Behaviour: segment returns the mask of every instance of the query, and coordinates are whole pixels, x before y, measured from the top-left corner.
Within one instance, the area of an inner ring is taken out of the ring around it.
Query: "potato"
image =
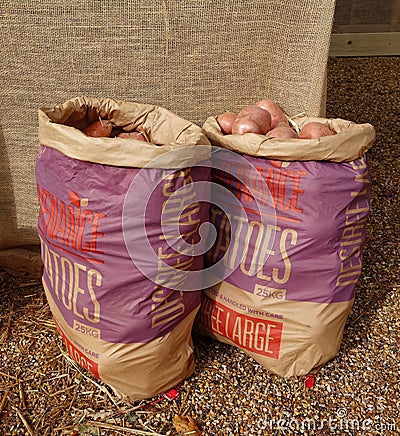
[[[100,119],[93,122],[83,129],[83,131],[87,136],[94,137],[110,137],[111,135],[112,130],[113,126],[112,122],[109,120],[104,119]]]
[[[284,123],[285,125],[289,125],[288,121],[284,113],[277,103],[276,103],[272,100],[268,99],[264,99],[257,102],[256,105],[257,106],[266,110],[270,113],[271,117],[271,129],[273,129],[278,126],[278,123]]]
[[[226,112],[216,117],[216,119],[220,127],[223,134],[231,134],[232,132],[232,126],[233,122],[237,115],[232,112]]]
[[[132,131],[130,132],[122,132],[117,135],[118,138],[129,138],[142,141],[147,142],[147,141],[143,133],[141,132],[136,131]]]
[[[233,123],[232,128],[232,134],[238,133],[236,129],[237,126],[247,124],[247,128],[251,126],[251,132],[264,134],[270,130],[271,126],[271,116],[269,112],[255,105],[251,105],[242,109],[238,114]],[[255,123],[258,127],[256,130],[252,125]]]
[[[283,125],[278,125],[278,126],[266,133],[267,137],[280,138],[298,138],[297,134],[291,127]]]
[[[318,138],[326,136],[330,136],[335,134],[337,133],[328,126],[328,125],[318,122],[309,122],[302,127],[299,136],[300,139],[309,139]]]
[[[242,135],[246,133],[256,133],[261,134],[262,132],[258,124],[254,121],[248,116],[237,116],[233,122],[232,127],[232,134],[237,134]]]

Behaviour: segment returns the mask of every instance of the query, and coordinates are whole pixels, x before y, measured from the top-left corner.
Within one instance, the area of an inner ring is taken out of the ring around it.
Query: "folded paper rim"
[[[359,124],[338,118],[332,119],[313,117],[301,117],[296,119],[296,123],[300,128],[309,122],[316,121],[326,124],[337,132],[335,135],[312,139],[286,139],[270,138],[266,135],[247,133],[243,135],[223,135],[216,118],[212,116],[205,121],[203,128],[212,145],[222,147],[242,154],[285,161],[329,161],[338,163],[354,161],[364,155],[374,144],[376,135],[374,127],[370,123]]]
[[[82,96],[73,98],[59,105],[39,108],[39,140],[40,144],[53,148],[68,156],[79,160],[106,165],[142,168],[182,168],[189,167],[210,157],[211,149],[209,141],[200,127],[164,108],[159,106],[135,102],[126,102],[109,98],[95,98]],[[138,128],[146,132],[151,142],[146,142],[128,138],[106,138],[90,137],[74,126],[84,122],[88,124],[99,117],[110,120],[116,125],[128,131]]]

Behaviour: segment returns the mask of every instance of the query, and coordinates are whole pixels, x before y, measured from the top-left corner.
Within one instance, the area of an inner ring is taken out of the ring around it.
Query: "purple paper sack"
[[[101,99],[76,98],[56,107],[40,109],[40,144],[36,167],[37,188],[40,207],[38,225],[44,268],[42,280],[55,322],[71,357],[79,364],[111,386],[121,395],[133,400],[150,397],[164,392],[191,374],[194,368],[191,334],[192,325],[200,304],[201,281],[190,282],[191,287],[185,288],[187,273],[203,269],[203,257],[188,249],[180,249],[186,243],[190,247],[197,245],[199,225],[208,218],[208,203],[196,201],[205,194],[196,187],[196,182],[209,179],[209,170],[191,166],[207,157],[208,141],[198,127],[159,107]],[[146,134],[151,143],[125,138],[90,138],[73,126],[87,124],[99,116],[109,119],[125,131],[141,128]],[[168,232],[172,225],[178,226],[180,233]]]
[[[370,197],[370,179],[365,152],[374,142],[374,131],[371,125],[358,125],[341,120],[330,121],[338,132],[335,136],[312,140],[267,140],[261,135],[222,135],[214,119],[209,119],[204,126],[207,135],[213,144],[243,154],[241,159],[227,159],[212,172],[212,180],[230,190],[239,201],[240,207],[231,206],[228,213],[219,207],[212,206],[210,216],[218,232],[218,237],[207,258],[208,265],[223,260],[224,268],[221,282],[205,290],[197,324],[200,331],[220,340],[238,347],[274,373],[287,377],[306,374],[315,370],[337,354],[341,341],[345,323],[354,300],[354,290],[362,268],[362,257]]]

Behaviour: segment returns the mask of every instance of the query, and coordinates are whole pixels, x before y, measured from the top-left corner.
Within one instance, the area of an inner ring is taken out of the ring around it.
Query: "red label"
[[[275,321],[266,320],[248,316],[233,310],[224,305],[204,295],[203,306],[199,317],[199,321],[202,325],[216,334],[228,339],[240,347],[254,353],[278,359],[279,355],[281,340],[283,323]]]
[[[89,371],[92,375],[98,379],[100,378],[98,371],[98,364],[90,359],[73,345],[61,329],[57,322],[55,322],[58,331],[61,335],[63,341],[67,349],[69,356],[77,363],[81,366]]]
[[[315,376],[313,374],[309,374],[305,376],[304,383],[304,387],[307,388],[312,388],[314,386],[315,382]]]
[[[174,389],[170,389],[169,391],[165,392],[162,396],[169,401],[171,401],[175,399],[178,395],[179,394],[178,390]]]

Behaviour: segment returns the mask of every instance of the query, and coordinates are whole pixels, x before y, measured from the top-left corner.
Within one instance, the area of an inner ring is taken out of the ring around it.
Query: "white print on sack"
[[[345,227],[340,238],[340,244],[339,257],[341,261],[340,273],[335,284],[339,287],[357,283],[362,268],[361,257],[363,240],[362,235],[365,230],[367,218],[361,218],[359,214],[367,214],[369,211],[369,202],[367,198],[361,198],[367,194],[367,185],[370,184],[368,166],[365,158],[350,163],[354,170],[364,170],[364,172],[355,176],[354,181],[363,184],[363,189],[360,191],[352,191],[351,195],[354,199],[346,209]]]
[[[241,255],[240,248],[244,239],[245,252],[240,263],[240,268],[243,274],[250,276],[256,275],[260,280],[272,281],[278,284],[284,284],[289,280],[292,269],[292,265],[287,252],[287,245],[295,246],[297,242],[297,234],[296,230],[269,224],[265,226],[261,223],[257,221],[250,221],[248,227],[246,235],[243,232],[245,220],[240,217],[235,216],[231,217],[226,214],[222,217],[217,242],[210,259],[215,262],[221,253],[226,253],[232,243],[232,247],[229,252],[230,255],[225,257],[225,265],[229,268],[233,270],[238,255]],[[279,261],[280,269],[274,267],[270,272],[264,271],[269,265],[262,261],[268,256],[280,255],[282,261]],[[232,235],[233,241],[230,240],[230,219],[237,221],[237,232]],[[211,221],[216,222],[216,215],[223,215],[222,211],[211,208]],[[279,238],[276,239],[279,245],[277,249],[272,250],[271,245],[275,240],[274,235],[278,236],[280,232]],[[251,246],[248,242],[253,238],[253,235],[257,235],[253,250],[250,251]]]
[[[91,268],[89,269],[84,265],[71,261],[67,258],[61,256],[49,247],[39,235],[41,242],[41,247],[44,266],[44,273],[49,281],[55,296],[62,303],[65,308],[79,318],[94,323],[100,323],[100,304],[96,297],[95,289],[100,287],[102,283],[102,275],[95,269]],[[92,307],[82,307],[79,301],[90,302]],[[81,312],[77,309],[81,306]],[[87,297],[88,293],[89,299]]]
[[[197,233],[201,222],[198,216],[200,208],[199,202],[194,202],[196,195],[190,169],[177,171],[164,177],[163,195],[166,199],[162,205],[162,213],[163,223],[167,225],[177,223],[188,231],[179,236],[185,238],[192,237],[186,250],[178,246],[176,251],[163,253],[163,247],[158,248],[158,257],[156,283],[152,296],[152,328],[158,327],[173,320],[184,314],[185,310],[183,299],[183,292],[174,290],[180,286],[185,280],[188,274],[182,274],[183,271],[189,271],[192,267],[194,260],[194,237]],[[179,195],[170,200],[175,191],[177,179],[182,179],[183,188],[178,191]],[[175,239],[177,235],[169,235],[161,234],[159,240]],[[169,267],[172,266],[169,262],[166,267],[163,262],[168,259],[174,263],[172,273]],[[171,289],[166,289],[156,284],[163,283]]]
[[[103,237],[103,233],[99,231],[99,221],[106,218],[105,214],[84,208],[90,204],[88,199],[80,199],[75,192],[69,191],[69,198],[70,204],[66,204],[49,191],[37,184],[37,189],[40,208],[38,222],[39,235],[44,268],[43,279],[47,279],[55,298],[62,303],[63,307],[82,320],[97,325],[100,321],[100,304],[96,296],[96,291],[101,287],[103,279],[102,275],[97,269],[88,267],[77,261],[73,261],[59,254],[60,251],[66,251],[69,255],[90,263],[104,263],[104,261],[92,256],[105,254],[97,248],[98,238]],[[73,328],[79,332],[93,337],[100,336],[100,331],[95,332],[92,327],[79,323]]]
[[[203,298],[203,308],[199,316],[198,321],[205,327],[215,333],[230,340],[237,345],[257,354],[261,354],[278,360],[282,336],[283,323],[275,320],[262,319],[250,316],[232,309],[213,299],[206,295]]]

